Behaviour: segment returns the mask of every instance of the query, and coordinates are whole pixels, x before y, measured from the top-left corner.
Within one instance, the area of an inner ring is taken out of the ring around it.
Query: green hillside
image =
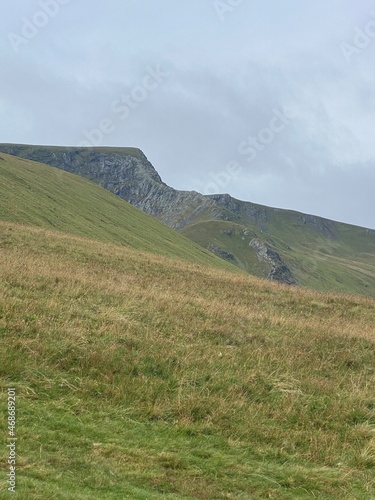
[[[123,200],[85,179],[49,166],[1,153],[0,158],[0,220],[53,229],[106,242],[121,244],[137,249],[188,260],[203,265],[212,265],[222,268],[232,267],[188,239],[170,229],[152,217],[145,214]]]
[[[0,499],[122,500],[319,499],[365,500],[375,498],[375,397],[375,301],[364,297],[322,294],[301,288],[282,286],[242,274],[194,264],[118,245],[91,240],[45,229],[0,222],[0,427],[3,443],[0,449],[1,470]],[[16,390],[16,493],[7,492],[8,423],[6,418],[8,387]]]
[[[223,208],[218,220],[214,220],[203,212],[198,219],[193,220],[182,229],[181,233],[206,248],[216,248],[218,256],[223,251],[234,257],[227,259],[255,276],[266,277],[270,268],[268,263],[260,259],[249,243],[256,237],[278,253],[300,285],[323,291],[336,291],[344,293],[357,293],[375,296],[375,231],[368,229],[306,215],[292,211],[275,209],[259,206],[259,212],[254,216],[247,213],[246,206],[250,204],[253,211],[256,205],[231,199],[239,206],[231,210]]]

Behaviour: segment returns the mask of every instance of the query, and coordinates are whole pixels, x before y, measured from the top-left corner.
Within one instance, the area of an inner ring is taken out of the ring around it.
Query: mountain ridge
[[[54,230],[99,241],[111,243],[193,262],[199,265],[211,265],[222,268],[225,263],[197,244],[166,226],[156,219],[142,212],[132,205],[82,177],[56,169],[48,165],[1,153],[0,158],[0,221],[34,226]],[[226,263],[225,268],[232,267]]]
[[[83,176],[96,183],[191,239],[205,248],[252,274],[285,283],[306,285],[319,290],[333,290],[375,294],[375,230],[338,222],[325,218],[296,211],[268,207],[246,201],[237,200],[228,194],[203,195],[194,191],[178,191],[164,183],[154,167],[138,148],[77,148],[0,144],[0,151],[43,163]],[[260,242],[260,246],[250,242],[255,240]]]
[[[119,172],[111,170],[111,179],[117,178],[117,186],[123,181],[127,183],[132,180],[136,180],[136,173],[141,174],[137,179],[144,182],[148,176],[153,181],[162,186],[179,200],[178,196],[186,196],[193,197],[197,195],[200,202],[207,201],[205,205],[212,207],[218,204],[224,206],[232,203],[231,210],[238,210],[232,205],[244,204],[258,210],[261,218],[271,211],[293,213],[305,219],[307,224],[323,227],[321,223],[336,224],[343,224],[354,227],[363,228],[375,235],[375,229],[332,219],[320,215],[308,214],[298,210],[266,206],[261,204],[235,198],[228,193],[209,194],[205,195],[195,191],[183,190],[178,190],[166,184],[148,158],[139,148],[131,147],[90,147],[30,145],[4,143],[0,143],[0,152],[47,164],[73,173],[77,172],[84,177],[94,173],[90,168],[85,171],[78,168],[82,163],[82,153],[90,153],[92,157],[90,162],[106,159],[109,155],[128,156],[138,160],[137,169],[132,170],[128,168]],[[131,198],[130,203],[145,211],[155,211],[155,217],[163,211],[158,209],[154,199],[154,207],[146,202],[142,203],[141,196],[145,194],[146,189],[142,192],[138,191],[140,195],[137,199],[137,190],[132,190],[129,183],[120,191],[118,187],[111,189],[110,183],[105,177],[101,177],[95,173],[90,180],[97,181],[108,190],[117,189],[114,193],[123,198]],[[175,229],[180,229],[187,223],[184,221],[178,224],[171,222],[164,222]],[[118,174],[126,172],[126,176],[122,179]],[[209,198],[216,203],[213,205],[208,202]],[[114,163],[110,162],[106,165],[113,167]],[[73,160],[75,156],[79,158],[78,162]],[[139,170],[139,166],[144,167]],[[146,188],[151,188],[147,184]],[[150,197],[155,193],[150,193]]]

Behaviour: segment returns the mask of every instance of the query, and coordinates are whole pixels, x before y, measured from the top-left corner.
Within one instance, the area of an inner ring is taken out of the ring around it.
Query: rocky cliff
[[[309,283],[324,289],[326,281],[338,289],[345,288],[346,279],[350,287],[354,279],[346,273],[356,273],[356,290],[371,286],[365,275],[374,258],[375,242],[375,231],[344,225],[319,217],[286,210],[277,209],[237,200],[227,194],[205,195],[192,191],[178,191],[165,184],[153,166],[138,148],[88,148],[31,146],[7,144],[0,144],[0,151],[39,162],[86,177],[147,213],[154,216],[173,229],[181,231],[195,241],[225,259],[230,260],[251,273],[253,269],[259,275],[288,284]],[[254,238],[250,244],[245,242],[244,231],[250,231]],[[254,255],[266,265],[258,267],[254,260]],[[362,261],[355,266],[346,264],[357,259]],[[332,266],[332,274],[327,275]]]
[[[287,284],[291,285],[295,285],[298,283],[288,266],[283,261],[278,253],[268,245],[262,241],[257,238],[251,240],[249,245],[254,248],[256,252],[259,259],[266,262],[270,265],[270,270],[267,279],[278,281]]]
[[[177,230],[183,227],[204,211],[208,210],[213,218],[215,216],[215,202],[194,191],[179,191],[170,187],[163,182],[155,169],[142,152],[135,148],[50,148],[42,146],[0,145],[0,151],[43,163],[87,178],[124,199],[144,212],[156,217],[167,225]]]

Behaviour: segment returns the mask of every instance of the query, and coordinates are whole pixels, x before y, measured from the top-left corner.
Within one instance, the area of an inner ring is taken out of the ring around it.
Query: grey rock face
[[[292,285],[298,284],[291,271],[288,267],[283,261],[278,253],[258,238],[255,238],[250,241],[249,246],[253,248],[256,252],[259,259],[265,261],[270,265],[271,269],[268,276],[268,279],[273,280],[287,284]]]
[[[240,201],[233,198],[228,194],[218,194],[214,195],[208,195],[207,197],[213,200],[217,206],[224,208],[236,216],[236,218],[240,218],[244,217],[249,223],[260,224],[268,222],[271,218],[272,210],[266,207],[249,202]]]
[[[194,191],[178,191],[168,186],[164,183],[155,169],[140,150],[123,148],[62,148],[32,147],[12,145],[1,145],[0,150],[6,153],[41,162],[60,169],[82,176],[91,180],[149,214],[156,217],[170,227],[179,230],[204,211],[209,210],[214,218],[216,206],[213,201]]]
[[[310,227],[317,232],[332,240],[337,239],[338,236],[337,231],[336,224],[332,221],[318,217],[317,216],[301,214],[302,223]]]
[[[235,262],[236,260],[235,256],[232,254],[212,244],[208,246],[208,249],[216,255],[226,260]]]

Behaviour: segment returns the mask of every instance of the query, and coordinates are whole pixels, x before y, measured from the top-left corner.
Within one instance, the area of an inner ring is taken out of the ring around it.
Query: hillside
[[[219,255],[223,251],[229,253],[228,261],[237,262],[238,266],[259,277],[269,276],[285,283],[295,283],[323,291],[335,290],[341,292],[358,293],[375,296],[375,231],[292,211],[275,209],[233,199],[228,195],[211,195],[211,199],[226,212],[226,216],[218,220],[211,220],[203,214],[183,228],[180,232],[205,247],[210,248]]]
[[[375,301],[370,298],[319,293],[300,288],[281,286],[243,274],[224,271],[130,248],[44,229],[0,221],[0,359],[1,405],[5,412],[8,386],[16,389],[17,440],[16,499],[62,499],[66,500],[109,499],[156,500],[161,499],[208,500],[231,499],[366,499],[375,498],[375,398]],[[0,456],[3,465],[8,459],[6,418],[0,419],[3,439]],[[4,479],[1,485],[0,498],[10,498]]]
[[[231,267],[198,245],[167,227],[154,218],[145,214],[125,201],[81,177],[32,161],[22,159],[2,153],[0,157],[0,220],[44,227],[94,239],[100,241],[121,244],[137,249],[187,260],[203,265],[213,265],[220,268]]]
[[[216,195],[204,196],[196,192],[178,191],[166,185],[142,152],[133,148],[85,148],[33,146],[2,144],[0,150],[18,156],[43,162],[52,166],[78,174],[95,182],[176,230],[223,259],[256,276],[291,284],[297,284],[324,291],[328,290],[375,296],[375,231],[296,212],[272,208],[237,200],[228,195]]]

